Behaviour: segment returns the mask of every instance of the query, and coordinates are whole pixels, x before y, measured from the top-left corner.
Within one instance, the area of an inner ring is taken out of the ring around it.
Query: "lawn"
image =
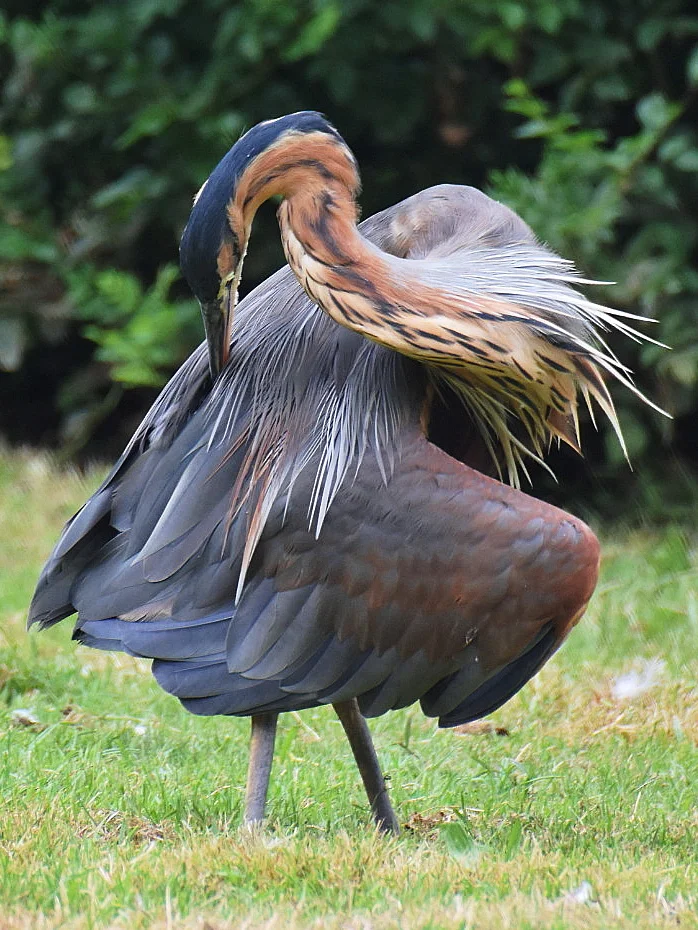
[[[337,720],[328,708],[282,716],[270,794],[268,829],[255,836],[240,830],[249,723],[241,719],[192,717],[154,684],[144,662],[74,646],[69,621],[48,633],[26,635],[23,620],[38,572],[62,524],[99,480],[57,470],[37,455],[5,453],[0,462],[0,928],[195,928],[215,930],[331,928],[346,930],[492,928],[698,928],[698,555],[695,541],[678,530],[605,532],[603,577],[587,614],[560,652],[520,694],[480,726],[442,732],[415,707],[371,722],[403,832],[390,840],[373,832],[360,780]]]

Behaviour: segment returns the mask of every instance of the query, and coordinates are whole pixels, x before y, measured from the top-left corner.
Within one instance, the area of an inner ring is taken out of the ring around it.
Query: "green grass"
[[[698,560],[689,540],[677,530],[607,537],[602,581],[585,618],[553,661],[479,732],[440,731],[414,707],[371,723],[399,817],[406,827],[398,839],[384,839],[372,831],[362,788],[339,724],[327,708],[283,716],[280,728],[265,833],[252,837],[239,829],[247,758],[247,720],[190,717],[152,682],[145,662],[76,647],[70,640],[70,622],[45,634],[26,635],[23,618],[40,567],[62,524],[99,479],[54,471],[42,457],[4,454],[0,464],[0,928],[268,928],[405,929],[698,927],[698,686]],[[613,693],[614,678],[661,659],[652,688],[624,701]]]

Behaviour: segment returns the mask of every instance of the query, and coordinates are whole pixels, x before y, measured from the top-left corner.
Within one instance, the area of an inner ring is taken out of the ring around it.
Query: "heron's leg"
[[[272,764],[278,717],[278,713],[264,713],[251,716],[251,738],[245,800],[244,824],[250,826],[260,823],[264,819],[265,807]]]
[[[348,738],[368,796],[375,822],[381,832],[399,834],[399,825],[392,807],[368,726],[359,709],[357,699],[333,704]]]

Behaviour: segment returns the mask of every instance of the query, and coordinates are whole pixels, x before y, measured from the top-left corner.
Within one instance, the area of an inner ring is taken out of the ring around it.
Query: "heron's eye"
[[[221,280],[218,295],[218,300],[222,299],[228,289],[234,286],[235,282],[236,272],[234,271]]]
[[[217,297],[221,297],[226,287],[234,278],[240,267],[243,253],[237,233],[228,226],[223,233],[223,237],[218,250],[216,265],[219,284]]]

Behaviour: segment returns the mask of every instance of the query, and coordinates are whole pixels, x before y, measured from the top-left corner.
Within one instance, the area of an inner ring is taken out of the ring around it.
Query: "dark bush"
[[[7,4],[0,20],[2,102],[0,144],[0,427],[9,438],[60,445],[65,455],[115,451],[158,386],[200,338],[198,311],[174,269],[179,236],[195,190],[242,129],[263,119],[305,107],[329,114],[359,157],[364,182],[363,212],[369,213],[433,183],[449,181],[479,185],[520,212],[540,236],[594,277],[619,283],[599,291],[599,299],[660,320],[646,331],[671,347],[620,345],[643,390],[676,416],[666,421],[625,390],[615,391],[636,473],[663,481],[659,510],[671,499],[685,464],[698,461],[698,136],[698,17],[688,0],[335,0],[290,3],[285,0],[126,0],[120,3],[49,0],[35,16],[25,4]],[[244,273],[247,288],[263,278],[283,260],[273,214],[267,209],[258,222]],[[610,435],[589,444],[598,498],[631,487],[637,491]],[[588,494],[585,474],[566,460],[561,465],[573,493]]]

